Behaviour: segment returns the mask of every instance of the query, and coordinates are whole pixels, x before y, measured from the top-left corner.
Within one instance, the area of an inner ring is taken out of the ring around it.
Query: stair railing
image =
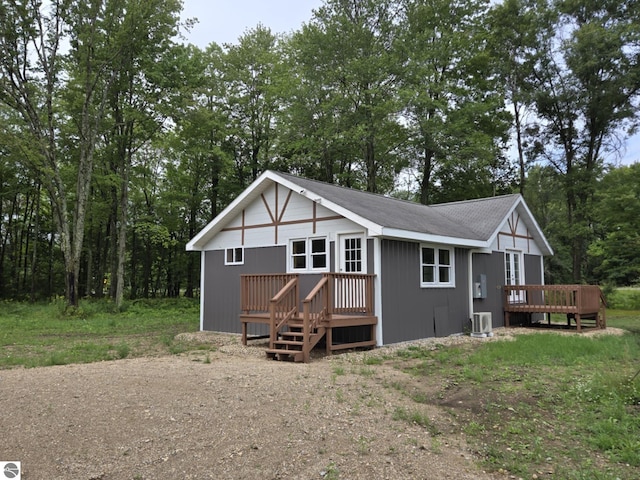
[[[328,276],[325,275],[312,290],[303,301],[303,361],[308,362],[312,348],[319,339],[318,337],[314,343],[311,342],[311,334],[316,333],[321,323],[329,317],[330,313],[331,298],[330,283]]]
[[[298,315],[298,303],[299,295],[298,278],[297,276],[290,279],[287,283],[269,302],[270,324],[270,348],[273,349],[279,333],[282,328],[287,325],[290,319]]]

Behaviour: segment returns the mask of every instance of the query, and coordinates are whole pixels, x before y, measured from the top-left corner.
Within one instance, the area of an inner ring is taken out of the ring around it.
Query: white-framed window
[[[329,256],[327,237],[314,237],[310,238],[292,239],[289,243],[289,271],[327,271],[329,262],[328,257]]]
[[[340,254],[340,272],[351,273],[363,273],[366,269],[366,255],[364,235],[360,234],[351,234],[347,235],[339,235],[340,247],[339,256]]]
[[[421,269],[421,287],[455,287],[454,250],[452,247],[446,247],[425,245],[421,245],[420,249]]]
[[[244,264],[244,247],[236,247],[234,248],[229,248],[225,249],[225,265],[240,265]]]

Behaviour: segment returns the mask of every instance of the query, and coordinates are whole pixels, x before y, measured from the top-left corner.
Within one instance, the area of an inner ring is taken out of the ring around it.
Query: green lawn
[[[488,468],[521,478],[558,478],[572,480],[610,479],[633,480],[640,478],[640,374],[635,376],[640,368],[640,311],[608,311],[608,326],[627,329],[629,334],[618,336],[609,335],[592,338],[579,335],[562,336],[550,333],[540,333],[516,336],[515,341],[491,342],[459,347],[440,348],[435,350],[412,348],[399,352],[398,358],[392,360],[398,367],[424,380],[425,393],[412,391],[410,396],[418,402],[444,406],[462,427],[468,442],[476,448]],[[433,385],[443,385],[434,391]]]
[[[591,338],[579,335],[560,336],[543,332],[519,336],[512,342],[477,342],[464,346],[431,349],[411,347],[384,361],[373,361],[365,355],[363,372],[374,379],[376,369],[391,366],[410,373],[411,385],[393,384],[394,388],[404,389],[415,402],[415,410],[395,409],[394,418],[422,425],[437,439],[438,429],[420,409],[425,404],[437,405],[449,412],[467,440],[484,460],[487,468],[520,478],[555,478],[571,480],[604,479],[637,480],[640,476],[640,374],[634,377],[640,368],[640,311],[610,310],[607,314],[608,326],[626,329],[629,333],[622,336],[609,335]],[[44,366],[176,353],[203,347],[181,344],[174,339],[176,333],[198,331],[199,305],[198,300],[177,299],[129,302],[122,313],[113,313],[111,304],[103,302],[86,302],[70,317],[61,304],[37,305],[10,302],[0,303],[0,368]],[[416,379],[425,391],[416,391]]]
[[[199,325],[199,301],[181,298],[168,300],[131,301],[121,313],[113,313],[111,304],[104,302],[82,302],[80,308],[72,315],[65,314],[62,304],[33,305],[13,302],[3,302],[0,306],[0,368],[19,366],[31,367],[75,363],[85,363],[97,361],[170,353],[181,348],[174,340],[175,335],[182,332],[198,331]]]

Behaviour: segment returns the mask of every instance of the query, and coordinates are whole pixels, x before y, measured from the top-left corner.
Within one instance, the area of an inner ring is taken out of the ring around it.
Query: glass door
[[[523,278],[521,264],[521,253],[514,251],[507,251],[505,254],[505,282],[507,286],[519,286],[523,284]],[[523,290],[510,290],[509,303],[525,303],[525,295]]]

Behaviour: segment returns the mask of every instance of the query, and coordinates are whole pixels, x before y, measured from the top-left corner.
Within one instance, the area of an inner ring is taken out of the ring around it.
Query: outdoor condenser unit
[[[493,336],[492,329],[492,316],[491,312],[478,312],[473,314],[472,327],[472,331],[471,336],[476,337],[480,337]]]

